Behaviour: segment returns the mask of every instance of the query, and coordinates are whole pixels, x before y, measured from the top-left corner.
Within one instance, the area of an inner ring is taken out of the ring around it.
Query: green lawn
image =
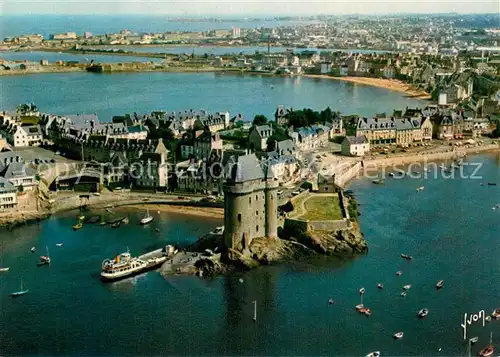
[[[324,220],[339,220],[343,219],[340,207],[340,203],[337,196],[317,196],[315,197],[313,196],[306,201],[305,204],[306,213],[300,217],[301,219],[314,221],[315,220],[321,221]]]

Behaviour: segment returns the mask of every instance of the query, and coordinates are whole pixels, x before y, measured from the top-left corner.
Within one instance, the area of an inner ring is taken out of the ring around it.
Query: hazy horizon
[[[0,11],[2,15],[107,15],[135,15],[199,17],[214,16],[224,17],[235,16],[293,16],[334,15],[372,15],[443,14],[453,13],[462,14],[494,14],[500,12],[500,5],[498,1],[453,1],[449,0],[436,2],[428,0],[420,1],[407,0],[393,1],[356,1],[332,0],[328,1],[302,2],[295,0],[275,0],[271,2],[240,0],[224,0],[216,2],[202,0],[192,1],[184,1],[130,0],[126,1],[110,0],[103,2],[96,0],[83,1],[77,0],[68,0],[61,2],[50,0],[26,1],[16,1],[9,0],[0,2]]]

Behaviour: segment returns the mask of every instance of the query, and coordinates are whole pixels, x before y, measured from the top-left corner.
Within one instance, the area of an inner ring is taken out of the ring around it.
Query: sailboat
[[[12,298],[13,297],[18,297],[27,294],[29,291],[29,289],[24,290],[23,287],[23,281],[21,278],[21,289],[19,291],[11,293]]]
[[[2,267],[1,269],[0,267],[0,272],[8,272],[10,268],[11,267]]]
[[[140,220],[140,224],[143,225],[145,225],[149,223],[153,220],[153,216],[150,215],[149,210],[148,208],[147,211],[147,212],[145,216]]]
[[[51,262],[50,256],[49,254],[48,247],[46,247],[46,256],[40,256],[40,262],[38,264],[39,266],[52,263]]]
[[[495,348],[492,344],[492,333],[490,333],[490,341],[489,345],[484,348],[479,352],[478,356],[483,357],[485,357],[492,356],[495,350]]]
[[[256,322],[257,318],[257,301],[255,301],[257,300],[253,301],[254,305],[254,312],[253,321]]]

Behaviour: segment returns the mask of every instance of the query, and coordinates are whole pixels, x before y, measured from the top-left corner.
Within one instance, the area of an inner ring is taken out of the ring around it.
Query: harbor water
[[[243,273],[209,279],[181,276],[164,278],[157,271],[112,284],[104,284],[99,279],[100,265],[103,259],[129,248],[134,255],[167,244],[188,242],[221,224],[221,220],[167,213],[156,214],[153,224],[143,227],[138,224],[142,212],[133,212],[129,225],[114,229],[97,225],[86,225],[77,233],[71,230],[76,214],[71,213],[0,234],[0,266],[10,266],[9,273],[0,273],[0,351],[5,355],[230,355],[363,356],[376,349],[389,356],[465,356],[467,347],[462,335],[463,314],[485,310],[487,314],[500,305],[500,267],[498,235],[500,209],[491,210],[500,201],[499,186],[488,186],[487,182],[500,184],[500,155],[489,154],[469,157],[465,160],[483,165],[473,178],[386,179],[384,185],[373,185],[370,178],[360,178],[349,186],[359,201],[361,228],[368,240],[369,253],[352,259],[320,257],[293,263],[263,267]],[[473,348],[473,355],[488,343],[489,335],[493,331],[493,343],[500,344],[500,321],[493,321],[484,327],[477,323],[468,328],[468,337],[479,336],[479,342]],[[366,290],[363,303],[373,311],[370,317],[359,315],[353,307],[360,302],[359,290],[363,286]],[[52,263],[50,267],[36,267],[37,255],[44,254],[45,246],[49,247]],[[12,300],[9,293],[19,290],[20,278],[31,292],[25,296]],[[415,316],[422,307],[431,310],[427,318],[420,320]],[[402,285],[413,285],[405,298],[400,295]],[[393,341],[392,336],[399,331],[405,332],[403,340]],[[253,321],[253,300],[257,300],[257,322]],[[464,173],[471,174],[475,167],[465,164]],[[435,285],[441,278],[445,286],[437,292]],[[401,259],[400,253],[412,255],[412,261]],[[32,246],[37,246],[37,253],[29,253]],[[384,290],[376,289],[379,282],[384,284]],[[65,243],[61,248],[54,245],[59,242]]]
[[[356,114],[368,116],[383,112],[390,116],[394,109],[401,109],[426,105],[423,101],[405,97],[402,93],[388,91],[384,89],[329,79],[315,79],[299,77],[277,77],[257,75],[242,75],[215,73],[126,73],[104,74],[80,73],[57,73],[25,76],[0,77],[0,88],[4,94],[0,98],[0,108],[10,110],[22,103],[35,103],[42,112],[57,114],[98,113],[101,121],[110,121],[112,116],[135,112],[140,114],[149,113],[154,110],[182,111],[189,110],[229,111],[232,117],[240,113],[249,121],[257,114],[263,114],[273,119],[277,105],[282,104],[296,109],[309,108],[321,110],[328,106],[335,111],[340,111],[345,114]]]

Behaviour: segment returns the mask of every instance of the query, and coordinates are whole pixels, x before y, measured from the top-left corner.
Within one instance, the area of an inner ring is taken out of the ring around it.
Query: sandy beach
[[[223,208],[201,207],[187,206],[183,206],[163,204],[141,204],[139,205],[129,205],[121,206],[116,209],[131,209],[144,211],[148,209],[153,212],[159,211],[162,212],[169,212],[181,214],[190,215],[200,216],[212,218],[224,218],[224,212]]]
[[[373,86],[390,90],[404,93],[408,96],[420,99],[429,99],[431,98],[430,94],[424,91],[418,91],[411,89],[409,85],[401,81],[393,79],[378,78],[364,77],[353,77],[349,76],[341,77],[336,77],[325,75],[303,75],[303,77],[314,78],[327,79],[338,80],[366,85]]]

